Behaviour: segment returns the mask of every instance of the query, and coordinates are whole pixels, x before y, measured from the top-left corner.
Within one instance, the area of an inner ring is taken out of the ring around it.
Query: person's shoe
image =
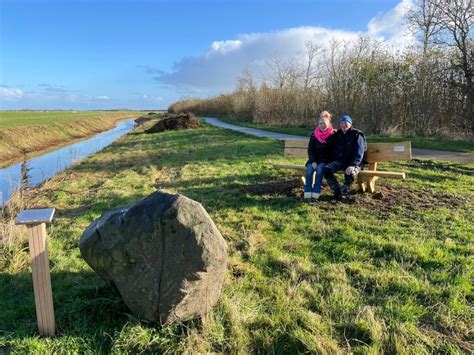
[[[321,194],[319,193],[317,193],[313,192],[311,197],[313,198],[311,199],[315,199],[318,200]]]
[[[334,192],[334,199],[339,200],[341,199],[341,192],[340,188],[337,188]]]
[[[304,192],[304,199],[310,199],[312,197],[312,193],[310,192]]]
[[[340,190],[341,196],[342,199],[346,199],[349,193],[349,190],[347,186],[345,185],[343,185]]]

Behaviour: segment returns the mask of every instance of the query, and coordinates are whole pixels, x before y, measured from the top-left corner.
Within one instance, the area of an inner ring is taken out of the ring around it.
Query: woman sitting
[[[306,182],[304,190],[304,198],[307,199],[312,198],[319,199],[321,192],[321,186],[323,178],[323,169],[325,164],[329,162],[331,156],[328,145],[328,142],[335,131],[331,125],[331,116],[328,111],[323,111],[320,115],[318,125],[311,136],[308,146],[308,160],[306,164],[307,171],[306,174]],[[316,171],[316,179],[313,187],[313,175]]]

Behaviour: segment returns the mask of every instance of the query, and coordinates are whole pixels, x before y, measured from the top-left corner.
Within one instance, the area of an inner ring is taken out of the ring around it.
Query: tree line
[[[473,76],[474,70],[474,47],[472,29],[474,16],[472,0],[417,0],[406,16],[411,31],[417,35],[418,45],[398,51],[375,39],[361,36],[358,41],[350,43],[334,41],[326,49],[313,42],[306,43],[305,60],[284,59],[274,56],[267,64],[271,75],[259,84],[251,73],[245,70],[237,79],[235,92],[205,99],[184,99],[171,105],[168,110],[176,113],[191,111],[198,115],[208,115],[232,117],[257,123],[264,123],[285,126],[313,126],[321,111],[328,110],[336,116],[348,114],[355,118],[358,127],[369,133],[386,134],[441,135],[451,137],[474,138],[473,102],[474,98]]]

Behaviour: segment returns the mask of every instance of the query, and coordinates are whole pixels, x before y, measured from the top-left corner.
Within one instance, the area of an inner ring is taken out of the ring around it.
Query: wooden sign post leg
[[[54,336],[55,332],[55,321],[53,303],[51,282],[49,266],[48,251],[46,236],[46,227],[45,223],[39,223],[35,224],[27,224],[27,228],[29,237],[29,246],[32,265],[32,273],[36,311],[39,332],[41,336]]]

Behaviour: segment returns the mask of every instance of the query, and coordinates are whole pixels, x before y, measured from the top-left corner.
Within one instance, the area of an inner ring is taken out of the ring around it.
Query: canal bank
[[[0,168],[38,156],[63,146],[71,144],[109,130],[113,129],[119,121],[138,117],[144,113],[137,111],[0,111]]]
[[[22,182],[30,186],[34,187],[51,178],[69,167],[79,160],[99,151],[112,143],[119,138],[133,130],[135,123],[133,119],[119,121],[114,128],[96,135],[92,137],[49,152],[19,163],[13,164],[0,169],[0,206],[6,203],[13,192],[18,190]]]

